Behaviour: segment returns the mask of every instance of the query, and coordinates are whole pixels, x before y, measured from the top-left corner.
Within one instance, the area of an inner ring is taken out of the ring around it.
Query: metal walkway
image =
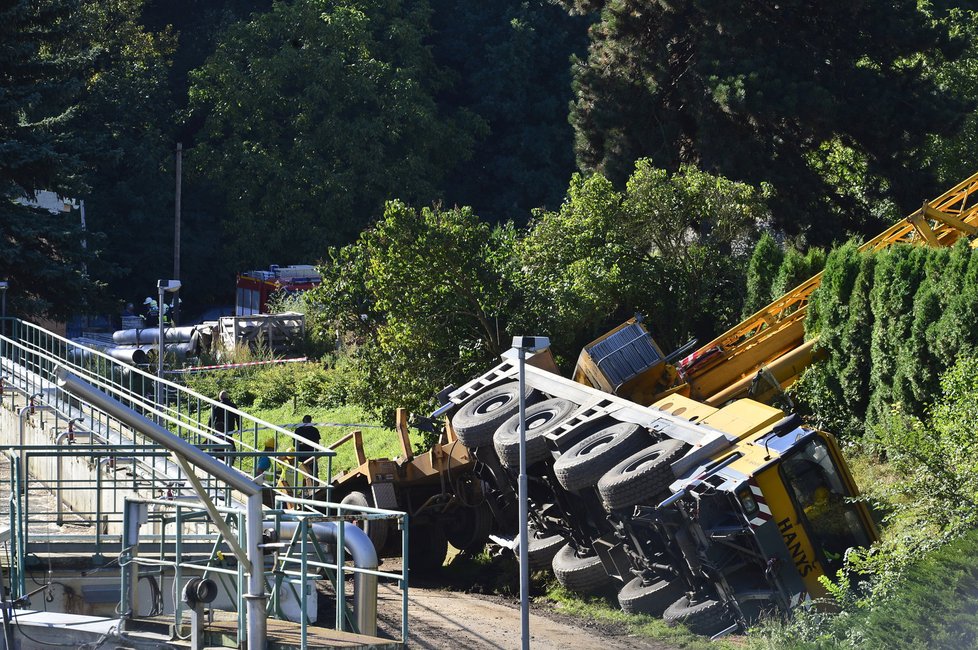
[[[311,625],[317,618],[315,601],[324,595],[335,600],[334,628],[340,636],[376,630],[376,580],[396,582],[403,594],[401,641],[407,638],[407,562],[398,574],[379,572],[372,546],[364,550],[352,521],[376,518],[398,519],[406,558],[407,527],[404,513],[330,503],[333,451],[321,447],[325,476],[312,476],[273,454],[271,459],[278,472],[289,473],[305,485],[290,494],[274,493],[275,507],[248,511],[256,491],[251,469],[267,438],[273,438],[276,449],[295,445],[295,433],[238,412],[242,426],[235,435],[236,452],[228,454],[221,435],[206,424],[216,401],[15,318],[0,321],[0,443],[10,458],[9,537],[3,581],[9,584],[10,599],[1,608],[6,614],[31,602],[32,588],[50,602],[52,586],[29,584],[33,565],[79,553],[92,563],[91,574],[117,572],[121,578],[100,589],[117,595],[111,609],[122,613],[121,627],[130,628],[139,618],[169,616],[179,631],[193,611],[177,594],[188,578],[211,579],[220,589],[212,608],[233,610],[236,645],[254,634],[245,612],[256,613],[250,567],[263,565],[265,612],[270,616],[294,620],[298,647],[308,647]],[[55,507],[36,508],[43,492],[52,494]],[[199,450],[229,457],[232,470]],[[92,388],[91,399],[80,399],[77,386]],[[347,595],[346,577],[354,576],[354,594]],[[264,552],[246,557],[245,549],[264,547]],[[248,528],[263,539],[248,543]],[[4,632],[9,646],[11,630],[5,623]],[[315,647],[323,647],[319,628]],[[326,500],[302,498],[326,494]]]

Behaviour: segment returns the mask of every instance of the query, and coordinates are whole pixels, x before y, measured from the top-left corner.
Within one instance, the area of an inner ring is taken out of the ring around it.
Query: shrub
[[[746,284],[746,295],[741,317],[746,318],[759,310],[770,302],[772,292],[771,287],[784,258],[784,253],[774,238],[768,232],[764,232],[755,247],[748,265]]]

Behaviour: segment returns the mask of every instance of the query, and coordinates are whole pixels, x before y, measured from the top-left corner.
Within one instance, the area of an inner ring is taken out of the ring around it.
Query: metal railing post
[[[308,558],[307,541],[309,532],[307,522],[307,518],[303,517],[300,522],[300,553],[301,557],[300,564],[300,618],[301,624],[300,628],[301,646],[302,650],[306,650],[308,646],[307,635],[308,618],[307,613]]]

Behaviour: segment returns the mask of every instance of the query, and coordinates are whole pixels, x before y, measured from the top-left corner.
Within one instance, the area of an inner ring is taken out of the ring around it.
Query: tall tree
[[[362,336],[357,339],[357,358],[370,386],[367,405],[389,418],[398,405],[420,412],[428,409],[436,392],[451,382],[463,382],[507,349],[505,306],[509,303],[507,284],[503,282],[498,265],[501,229],[494,231],[467,208],[415,210],[398,201],[388,202],[383,217],[352,244],[332,252],[329,263],[323,265],[324,283],[307,295],[312,304],[321,304],[330,325],[353,329]]]
[[[784,259],[784,251],[775,239],[769,232],[765,231],[761,236],[753,251],[747,268],[745,301],[741,314],[741,318],[746,318],[769,303],[771,299],[771,286]]]
[[[78,160],[66,127],[82,88],[82,80],[90,69],[86,49],[73,46],[72,33],[79,28],[77,1],[3,0],[0,4],[0,278],[10,279],[9,305],[21,315],[41,314],[63,318],[96,297],[96,287],[83,271],[89,255],[82,247],[81,231],[75,221],[15,203],[17,198],[32,198],[36,190],[49,190],[70,196],[82,189]]]
[[[574,168],[573,133],[568,119],[571,90],[571,55],[585,53],[587,20],[569,15],[546,0],[499,0],[473,3],[469,0],[432,0],[433,52],[438,64],[453,72],[453,83],[442,90],[437,99],[443,105],[466,107],[486,122],[478,134],[477,155],[455,168],[444,184],[447,203],[473,206],[484,220],[524,222],[532,208],[559,206]]]
[[[575,78],[577,99],[572,112],[579,164],[622,183],[634,159],[648,157],[669,170],[685,162],[747,183],[771,182],[777,190],[773,210],[785,230],[806,232],[818,244],[868,220],[867,203],[838,192],[815,168],[822,146],[836,140],[864,160],[870,177],[884,179],[884,183],[867,183],[867,189],[891,193],[904,213],[919,207],[920,199],[933,193],[922,150],[929,134],[953,132],[966,106],[940,89],[924,72],[920,53],[931,59],[952,60],[961,49],[918,8],[916,0],[812,3],[795,0],[772,2],[645,2],[641,0],[563,0],[577,11],[600,11],[600,22],[592,28],[589,56],[576,67]]]
[[[694,336],[707,341],[738,315],[743,291],[743,271],[759,228],[768,218],[763,192],[688,167],[671,174],[646,160],[639,160],[622,193],[601,175],[574,175],[566,198],[558,212],[538,212],[517,248],[510,274],[527,303],[514,317],[525,332],[535,326],[548,333],[559,352],[575,357],[582,345],[637,312],[643,313],[657,341],[671,350]]]
[[[467,155],[471,146],[471,119],[455,110],[442,115],[432,96],[442,82],[425,42],[429,17],[426,3],[395,0],[301,0],[275,4],[271,11],[229,28],[216,52],[195,75],[191,96],[194,106],[208,115],[194,158],[197,168],[222,187],[227,201],[226,233],[230,259],[240,266],[250,264],[310,262],[321,256],[326,246],[346,243],[381,213],[384,201],[392,196],[427,203],[437,196],[438,182],[455,163]]]
[[[167,86],[168,58],[175,45],[172,33],[148,33],[138,22],[144,0],[117,0],[111,3],[88,0],[79,9],[80,29],[71,35],[78,48],[87,48],[91,57],[91,73],[84,79],[84,94],[68,122],[79,154],[85,162],[87,228],[104,236],[100,244],[105,253],[89,270],[94,276],[107,280],[111,292],[130,301],[155,292],[156,280],[171,276],[173,241],[173,189],[172,162],[174,105]]]

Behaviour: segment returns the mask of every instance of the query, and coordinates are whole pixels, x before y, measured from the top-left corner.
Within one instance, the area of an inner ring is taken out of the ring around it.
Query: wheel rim
[[[597,439],[582,447],[579,456],[584,456],[606,447],[614,443],[618,436],[617,434],[609,434]]]
[[[534,415],[526,421],[526,428],[528,431],[544,426],[554,419],[556,414],[552,411],[547,411]]]
[[[481,404],[474,410],[476,414],[481,415],[490,414],[506,406],[512,401],[512,397],[509,395],[499,395]]]
[[[657,451],[654,453],[643,457],[626,466],[622,471],[622,475],[633,473],[640,470],[645,465],[656,460],[663,455],[661,451]]]

